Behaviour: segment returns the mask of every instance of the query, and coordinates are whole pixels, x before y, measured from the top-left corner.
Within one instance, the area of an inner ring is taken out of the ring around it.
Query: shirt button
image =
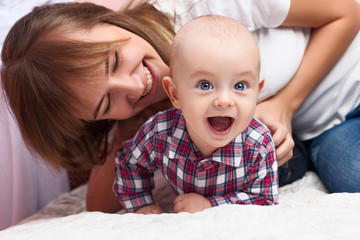
[[[204,161],[201,163],[204,168],[208,166],[209,164],[209,162],[208,161]]]

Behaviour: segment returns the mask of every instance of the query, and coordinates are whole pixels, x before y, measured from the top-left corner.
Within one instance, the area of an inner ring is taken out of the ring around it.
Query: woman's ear
[[[180,102],[178,98],[177,90],[176,85],[173,80],[170,76],[165,76],[162,80],[163,87],[166,93],[170,99],[172,103],[172,105],[176,108],[180,109]]]

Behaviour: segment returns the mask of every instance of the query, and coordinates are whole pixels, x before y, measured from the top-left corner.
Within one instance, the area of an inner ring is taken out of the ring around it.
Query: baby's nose
[[[234,101],[232,97],[227,93],[222,93],[224,94],[219,94],[215,100],[214,103],[216,107],[226,108],[227,107],[232,107],[234,105]]]
[[[232,99],[228,98],[218,98],[216,99],[215,100],[215,106],[218,107],[226,108],[227,107],[232,107],[234,105],[234,101]]]

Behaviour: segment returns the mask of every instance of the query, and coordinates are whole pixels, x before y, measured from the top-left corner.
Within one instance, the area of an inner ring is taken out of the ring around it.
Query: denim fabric
[[[313,140],[310,146],[310,155],[314,168],[330,192],[360,192],[360,106],[357,109],[347,115],[346,121],[326,131],[314,139]]]
[[[293,157],[287,162],[278,168],[279,178],[279,185],[280,187],[293,182],[303,177],[308,169],[310,164],[310,161],[308,152],[304,143],[301,142],[297,137],[293,136],[294,142],[295,142],[295,146],[293,150]]]

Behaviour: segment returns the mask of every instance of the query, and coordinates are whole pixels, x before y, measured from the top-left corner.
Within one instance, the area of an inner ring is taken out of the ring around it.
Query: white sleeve
[[[188,21],[194,18],[202,15],[211,14],[227,16],[235,19],[239,21],[252,31],[262,27],[269,28],[273,28],[279,26],[285,19],[288,13],[290,6],[290,0],[243,0],[239,1],[233,0],[229,0],[225,1],[221,0],[189,0],[185,1],[181,0],[158,0],[155,5],[160,10],[172,16],[175,16],[175,26],[177,30]]]

